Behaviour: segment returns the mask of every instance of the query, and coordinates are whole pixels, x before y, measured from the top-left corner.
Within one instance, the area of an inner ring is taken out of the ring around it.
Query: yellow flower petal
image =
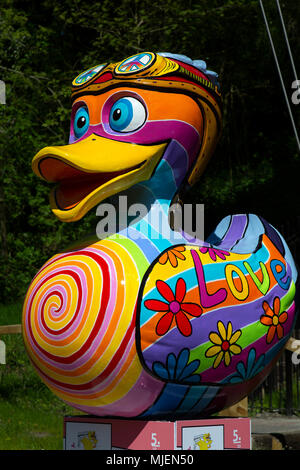
[[[224,353],[222,350],[218,355],[214,362],[213,367],[213,368],[217,368],[221,362],[223,358]]]
[[[208,357],[212,357],[216,355],[221,351],[221,347],[219,346],[213,346],[209,348],[208,348],[205,353],[205,356]]]
[[[228,366],[229,365],[231,361],[231,357],[229,351],[226,351],[224,357],[224,361],[226,366]]]
[[[211,334],[210,332],[209,338],[211,342],[215,344],[220,345],[222,344],[222,340],[218,334],[214,332],[212,332]]]
[[[241,330],[237,330],[231,337],[229,341],[231,345],[237,341],[241,335],[242,334]]]
[[[223,340],[226,340],[226,329],[224,325],[221,321],[218,321],[218,328],[220,335]]]
[[[242,350],[242,349],[239,345],[233,344],[234,345],[230,345],[229,349],[231,353],[236,354],[234,355],[239,354],[240,354]]]
[[[232,325],[230,321],[227,326],[227,335],[226,339],[229,341],[232,335]]]

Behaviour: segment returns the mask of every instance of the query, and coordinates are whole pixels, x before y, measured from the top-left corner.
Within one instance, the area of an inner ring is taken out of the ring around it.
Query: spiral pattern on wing
[[[43,380],[56,394],[75,407],[87,410],[91,407],[103,406],[112,404],[121,399],[134,389],[140,377],[142,370],[137,356],[135,342],[135,312],[137,296],[140,283],[140,272],[132,254],[123,244],[99,242],[79,250],[67,252],[54,256],[42,267],[33,280],[27,292],[23,310],[23,334],[26,348],[35,367]]]

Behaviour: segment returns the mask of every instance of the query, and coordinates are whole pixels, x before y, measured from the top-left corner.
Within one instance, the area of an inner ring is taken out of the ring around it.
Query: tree
[[[0,301],[7,302],[23,295],[34,274],[49,257],[90,230],[94,233],[97,222],[93,211],[81,221],[74,224],[62,224],[50,212],[48,201],[49,187],[33,175],[30,163],[35,153],[45,145],[67,143],[70,111],[70,83],[78,73],[94,65],[107,61],[120,60],[141,50],[170,51],[206,60],[209,68],[220,73],[224,105],[224,127],[222,139],[208,169],[197,186],[186,196],[186,200],[205,203],[205,218],[207,234],[220,219],[229,213],[250,211],[263,215],[275,226],[294,216],[298,209],[295,205],[295,188],[298,183],[299,157],[259,6],[257,0],[184,0],[123,0],[113,4],[110,0],[95,1],[88,6],[76,0],[62,2],[45,0],[39,1],[3,0],[0,15],[0,79],[5,81],[7,89],[7,105],[0,105],[0,226],[1,242]],[[292,75],[274,1],[266,0],[264,4],[271,21],[271,27],[287,83],[292,83]],[[286,0],[282,8],[295,58],[299,57],[298,37],[300,13],[299,3]],[[298,120],[298,108],[294,106],[293,110]]]

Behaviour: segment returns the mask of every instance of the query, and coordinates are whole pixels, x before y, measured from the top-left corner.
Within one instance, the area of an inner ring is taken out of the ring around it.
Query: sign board
[[[0,364],[6,364],[6,348],[5,344],[1,339],[0,341]]]
[[[115,450],[119,449],[144,450],[200,450],[251,449],[251,422],[249,418],[218,418],[194,420],[180,420],[172,422],[166,421],[149,421],[122,419],[108,419],[92,416],[70,416],[64,418],[64,450]]]
[[[0,104],[6,104],[6,93],[5,82],[1,80],[0,81]]]

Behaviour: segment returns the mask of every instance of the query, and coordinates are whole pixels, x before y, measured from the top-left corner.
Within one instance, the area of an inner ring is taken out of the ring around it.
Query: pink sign
[[[88,449],[109,450],[113,449],[148,450],[152,451],[161,450],[212,450],[235,449],[251,449],[251,422],[249,418],[226,418],[171,421],[150,421],[115,419],[105,419],[94,417],[77,416],[79,417],[66,417],[64,421],[64,446],[66,450]]]

